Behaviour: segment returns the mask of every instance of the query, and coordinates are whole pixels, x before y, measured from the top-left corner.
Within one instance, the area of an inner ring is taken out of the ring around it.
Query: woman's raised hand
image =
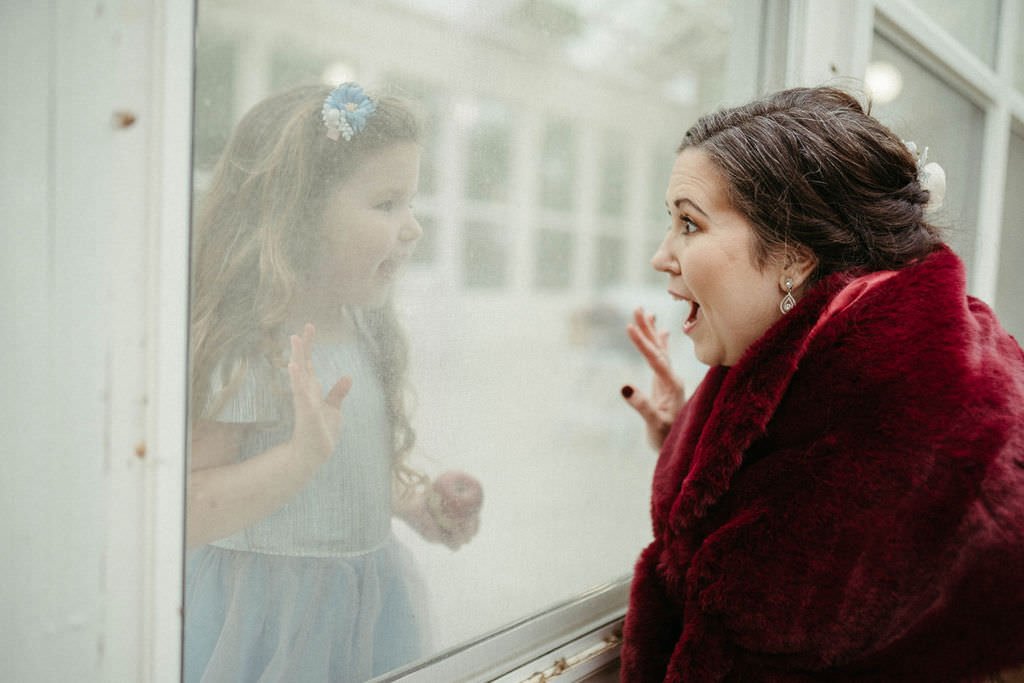
[[[351,377],[345,376],[339,379],[324,398],[321,386],[312,365],[312,347],[315,334],[315,327],[307,322],[301,334],[290,336],[291,350],[288,367],[294,410],[294,425],[291,444],[296,455],[314,464],[320,464],[328,459],[337,444],[341,429],[341,405],[352,384]]]
[[[669,332],[657,330],[654,316],[647,314],[641,307],[634,310],[634,321],[627,325],[627,333],[632,342],[646,360],[654,374],[651,392],[649,396],[629,385],[622,387],[622,396],[645,420],[648,439],[653,448],[659,450],[685,401],[685,395],[682,380],[672,371],[668,347]]]

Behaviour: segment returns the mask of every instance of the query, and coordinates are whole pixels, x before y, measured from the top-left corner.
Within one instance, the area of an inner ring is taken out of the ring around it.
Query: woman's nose
[[[672,256],[670,252],[666,247],[665,240],[663,240],[655,252],[650,261],[653,268],[658,271],[676,275],[680,273],[677,261]]]

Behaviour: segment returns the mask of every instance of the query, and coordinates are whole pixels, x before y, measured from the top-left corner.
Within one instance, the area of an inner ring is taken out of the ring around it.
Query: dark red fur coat
[[[732,368],[713,367],[680,414],[661,452],[651,493],[654,540],[637,562],[621,653],[623,682],[681,681],[972,681],[1024,661],[1024,354],[983,303],[966,296],[962,263],[945,247],[853,298],[847,275],[823,279]]]

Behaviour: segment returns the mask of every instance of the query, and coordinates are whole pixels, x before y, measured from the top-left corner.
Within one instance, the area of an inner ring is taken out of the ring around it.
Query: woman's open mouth
[[[688,335],[698,321],[700,306],[697,301],[689,301],[690,307],[690,312],[683,324],[683,332]]]
[[[673,299],[689,304],[690,308],[689,314],[683,323],[682,330],[684,333],[688,334],[698,322],[698,318],[700,306],[696,301],[670,290],[668,292]]]

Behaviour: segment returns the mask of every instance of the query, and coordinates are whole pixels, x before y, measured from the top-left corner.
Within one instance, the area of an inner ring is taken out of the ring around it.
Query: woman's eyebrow
[[[697,204],[688,198],[678,198],[673,202],[673,206],[679,211],[684,203],[688,205],[696,212],[707,218],[708,214]],[[666,200],[666,208],[669,208],[669,204]]]

